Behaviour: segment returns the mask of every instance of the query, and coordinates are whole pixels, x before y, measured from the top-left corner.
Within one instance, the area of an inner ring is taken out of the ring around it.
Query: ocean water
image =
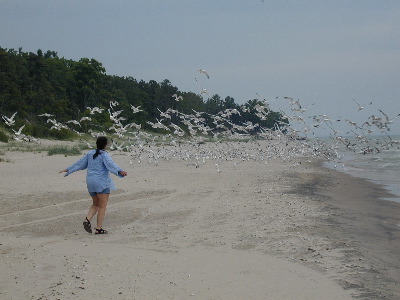
[[[370,181],[381,185],[394,195],[393,197],[383,199],[400,202],[400,149],[394,149],[384,150],[379,153],[363,155],[348,151],[341,152],[341,158],[335,161],[327,162],[325,166],[345,173],[354,176],[366,179]]]

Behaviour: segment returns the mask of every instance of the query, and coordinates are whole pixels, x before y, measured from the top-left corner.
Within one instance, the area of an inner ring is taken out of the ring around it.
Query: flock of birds
[[[156,164],[163,159],[176,159],[185,161],[196,168],[209,161],[215,164],[217,172],[221,172],[221,165],[225,162],[232,162],[235,168],[244,161],[251,160],[267,163],[269,160],[278,158],[290,161],[299,166],[299,157],[320,158],[331,160],[340,159],[344,150],[362,154],[375,153],[390,149],[400,149],[400,142],[390,135],[390,127],[399,114],[393,118],[378,108],[378,113],[370,115],[362,124],[347,119],[337,118],[333,119],[323,114],[306,116],[307,109],[302,106],[299,100],[290,97],[276,98],[272,100],[287,101],[289,113],[281,112],[284,121],[279,121],[271,128],[264,128],[258,123],[247,122],[240,124],[232,122],[232,116],[252,112],[261,120],[266,120],[271,112],[270,105],[271,101],[259,97],[259,103],[252,108],[243,105],[238,109],[226,109],[214,115],[193,110],[192,113],[186,114],[173,108],[163,111],[159,110],[159,117],[153,122],[146,122],[154,129],[162,129],[160,134],[150,133],[142,129],[140,124],[126,122],[127,118],[120,115],[125,111],[118,110],[119,102],[110,100],[108,108],[87,107],[90,116],[94,116],[107,110],[109,118],[113,125],[103,132],[96,131],[90,125],[91,117],[83,117],[79,119],[62,122],[57,121],[52,114],[46,113],[38,116],[45,118],[51,130],[71,129],[79,135],[86,134],[80,131],[83,123],[93,137],[104,136],[112,136],[110,150],[122,151],[130,155],[130,163],[145,161]],[[14,133],[13,138],[20,142],[41,142],[36,139],[23,133],[24,125],[17,130],[13,128],[17,111],[11,117],[1,116],[5,123]],[[348,129],[342,134],[335,127],[336,122],[347,123]],[[318,138],[315,131],[322,129],[329,133],[329,138]],[[143,111],[140,106],[131,106],[130,114],[138,114]],[[357,111],[367,109],[372,103],[363,106],[353,99]],[[177,101],[183,100],[182,96],[175,94],[171,96]],[[198,72],[209,78],[208,72],[199,68]],[[201,94],[207,94],[207,90],[201,87]],[[92,144],[86,142],[89,148],[93,148]],[[206,121],[212,119],[212,126]]]

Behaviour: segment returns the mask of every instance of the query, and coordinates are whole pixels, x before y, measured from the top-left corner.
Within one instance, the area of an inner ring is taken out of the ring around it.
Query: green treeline
[[[25,125],[24,134],[40,137],[54,136],[62,139],[62,131],[50,130],[50,126],[46,122],[47,118],[38,116],[45,113],[52,114],[57,121],[64,122],[71,120],[76,120],[89,115],[91,119],[90,127],[96,126],[99,131],[107,128],[112,125],[107,111],[110,101],[115,101],[119,102],[118,109],[124,111],[119,115],[126,118],[126,122],[134,122],[141,125],[145,129],[152,130],[146,121],[154,122],[160,115],[160,111],[165,112],[168,107],[190,115],[194,111],[215,114],[226,109],[240,109],[240,105],[236,104],[234,99],[228,96],[223,100],[219,95],[215,95],[204,101],[201,95],[191,92],[181,92],[166,79],[162,82],[137,80],[131,77],[123,77],[107,74],[101,63],[94,59],[83,58],[78,61],[62,58],[54,51],[23,52],[21,47],[17,50],[0,48],[0,115],[10,116],[17,111],[15,127]],[[253,99],[248,101],[244,106],[247,110],[240,110],[241,115],[234,115],[232,119],[233,123],[241,124],[245,122],[259,123],[263,128],[273,128],[275,123],[281,121],[282,117],[280,113],[270,112],[264,121],[255,115],[255,107],[262,102]],[[94,107],[105,108],[102,113],[91,116],[87,107]],[[132,114],[131,105],[143,109],[140,113]],[[178,102],[173,98],[174,93],[184,99]],[[1,122],[1,127],[7,127]]]

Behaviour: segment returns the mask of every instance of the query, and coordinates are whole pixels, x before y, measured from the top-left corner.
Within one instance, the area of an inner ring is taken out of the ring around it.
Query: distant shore
[[[184,299],[188,298],[209,299],[394,299],[400,298],[399,277],[400,204],[378,199],[386,196],[386,191],[377,185],[323,167],[317,162],[302,158],[300,166],[288,161],[272,160],[265,163],[246,161],[235,167],[231,162],[222,162],[220,174],[211,162],[196,168],[183,161],[160,161],[157,166],[146,162],[131,162],[125,153],[113,151],[113,159],[128,172],[128,177],[121,179],[112,177],[119,190],[112,193],[105,223],[111,234],[100,237],[87,234],[81,226],[90,201],[85,184],[85,172],[79,172],[65,178],[56,173],[77,160],[79,156],[46,155],[48,153],[10,152],[5,154],[11,162],[0,162],[0,173],[2,193],[0,197],[0,269],[0,299],[28,299],[32,298],[53,299],[84,298],[96,296],[115,299]]]

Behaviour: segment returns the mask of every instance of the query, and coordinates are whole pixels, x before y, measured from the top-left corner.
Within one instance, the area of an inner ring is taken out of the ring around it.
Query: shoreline
[[[343,238],[350,242],[349,246],[350,250],[346,255],[353,261],[368,261],[367,265],[357,268],[361,276],[355,281],[367,299],[400,299],[400,293],[400,216],[400,202],[389,199],[396,198],[385,186],[374,183],[367,179],[351,175],[322,166],[320,167],[328,169],[327,176],[334,176],[322,187],[317,187],[316,193],[322,195],[322,201],[330,205],[337,207],[340,213],[334,215],[328,220],[336,225],[334,231],[328,230],[330,234]],[[344,282],[344,286],[353,284]]]
[[[221,174],[211,162],[195,168],[182,161],[162,161],[158,165],[143,163],[130,165],[126,181],[113,177],[119,190],[111,194],[106,223],[111,232],[108,236],[99,238],[85,233],[80,226],[90,201],[84,182],[85,172],[79,172],[65,178],[56,175],[58,170],[76,161],[79,157],[49,156],[43,153],[19,153],[11,153],[13,163],[3,163],[0,171],[4,193],[1,197],[0,266],[4,271],[0,277],[1,289],[5,299],[40,297],[59,298],[71,297],[84,298],[100,295],[115,299],[153,299],[157,296],[167,299],[198,297],[202,299],[272,298],[277,299],[397,299],[400,294],[395,280],[398,252],[384,254],[378,246],[388,239],[392,244],[387,249],[395,248],[398,239],[387,228],[395,221],[399,206],[386,204],[387,200],[377,203],[376,197],[388,195],[382,188],[357,178],[324,167],[320,164],[303,159],[301,166],[293,167],[293,163],[275,160],[264,164],[257,162],[244,162],[237,168],[228,162],[221,164]],[[129,157],[113,152],[113,159],[122,166],[129,166]],[[18,170],[23,167],[25,172],[21,175]],[[104,278],[107,284],[102,286]]]
[[[379,178],[379,172],[383,170],[369,170],[365,173],[361,173],[354,170],[359,167],[353,165],[351,162],[349,166],[341,168],[337,168],[335,164],[326,160],[322,165],[326,168],[334,170],[351,176],[357,178],[365,179],[368,182],[379,186],[384,188],[389,193],[382,199],[385,200],[392,201],[400,203],[400,194],[399,185],[394,182],[387,182],[387,176],[383,178],[385,179]],[[378,174],[378,178],[372,174]],[[345,160],[344,163],[348,163]]]

